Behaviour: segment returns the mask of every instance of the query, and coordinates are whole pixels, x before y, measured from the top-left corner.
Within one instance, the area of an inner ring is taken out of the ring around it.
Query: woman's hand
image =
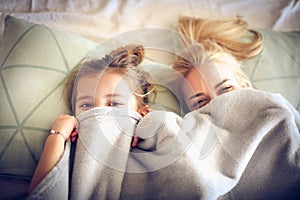
[[[74,142],[76,139],[78,132],[78,123],[75,117],[70,115],[61,115],[56,118],[57,119],[53,122],[51,130],[58,131],[64,135],[64,138],[66,142],[70,137],[72,142]]]

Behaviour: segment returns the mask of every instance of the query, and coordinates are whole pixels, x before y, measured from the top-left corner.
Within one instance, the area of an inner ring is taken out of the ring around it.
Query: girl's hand
[[[45,143],[45,145],[38,164],[32,179],[29,187],[28,192],[30,195],[33,190],[51,170],[57,163],[61,157],[64,151],[64,142],[70,138],[72,142],[77,138],[78,123],[74,116],[66,115],[60,115],[55,120],[52,125],[52,130],[62,133],[64,140],[63,142],[59,135],[59,137],[48,137]]]
[[[67,141],[70,137],[72,142],[74,142],[76,139],[78,132],[78,123],[75,117],[70,115],[61,115],[56,118],[57,119],[53,122],[51,130],[58,131],[61,133],[63,133],[65,141]]]
[[[137,112],[140,114],[141,114],[142,118],[143,117],[149,113],[150,111],[150,109],[148,105],[144,105],[143,107],[138,108]]]
[[[143,117],[149,113],[150,111],[150,109],[148,105],[146,105],[142,107],[137,110],[141,115]],[[139,142],[141,139],[139,137],[135,136],[134,136],[132,140],[131,146],[133,147],[137,147]]]

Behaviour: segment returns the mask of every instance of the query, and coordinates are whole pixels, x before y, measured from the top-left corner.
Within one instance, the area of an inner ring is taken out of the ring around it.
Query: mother
[[[252,85],[242,71],[240,61],[251,58],[259,54],[262,49],[262,37],[259,32],[248,29],[245,21],[239,18],[233,19],[214,19],[210,20],[190,17],[184,17],[179,20],[178,29],[182,36],[183,51],[177,58],[173,68],[183,76],[179,80],[179,93],[188,113],[185,118],[194,118],[197,124],[205,120],[211,122],[211,130],[217,129],[217,132],[209,132],[215,140],[211,148],[207,150],[203,160],[208,160],[225,181],[223,186],[233,184],[231,190],[221,196],[221,199],[279,199],[288,198],[296,199],[300,197],[300,163],[299,159],[300,149],[300,138],[299,134],[300,124],[299,114],[282,96],[247,88]],[[217,158],[219,159],[207,159],[207,157]]]

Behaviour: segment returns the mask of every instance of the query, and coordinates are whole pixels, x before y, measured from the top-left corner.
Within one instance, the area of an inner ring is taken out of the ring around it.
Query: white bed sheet
[[[224,17],[234,17],[238,15],[243,17],[248,22],[251,27],[272,29],[279,19],[284,22],[285,16],[291,13],[288,11],[296,8],[292,6],[288,6],[289,4],[293,5],[295,0],[231,0],[154,0],[150,1],[144,0],[127,0],[123,1],[113,0],[87,0],[67,0],[16,0],[12,1],[8,0],[0,0],[0,11],[2,15],[2,19],[1,30],[3,30],[3,15],[9,14],[24,19],[37,23],[41,23],[53,28],[74,33],[94,41],[100,42],[113,36],[127,31],[142,28],[175,28],[177,19],[181,15],[186,15],[209,18]],[[299,26],[293,24],[293,29],[299,29]],[[277,30],[281,29],[277,24]]]

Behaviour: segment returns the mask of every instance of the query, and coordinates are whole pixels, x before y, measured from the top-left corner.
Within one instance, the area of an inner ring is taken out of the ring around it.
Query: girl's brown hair
[[[147,92],[150,85],[147,80],[146,74],[142,71],[137,68],[143,60],[144,56],[144,48],[140,45],[136,45],[132,44],[121,47],[111,52],[102,58],[100,59],[90,58],[86,58],[79,62],[73,69],[69,75],[66,79],[65,87],[64,92],[65,101],[70,110],[75,114],[75,105],[77,93],[76,89],[77,87],[78,80],[82,77],[86,75],[91,75],[98,76],[104,73],[116,73],[121,75],[125,75],[125,78],[127,78],[128,83],[135,91],[135,96],[138,102],[138,107],[142,107],[146,103],[148,103]]]

